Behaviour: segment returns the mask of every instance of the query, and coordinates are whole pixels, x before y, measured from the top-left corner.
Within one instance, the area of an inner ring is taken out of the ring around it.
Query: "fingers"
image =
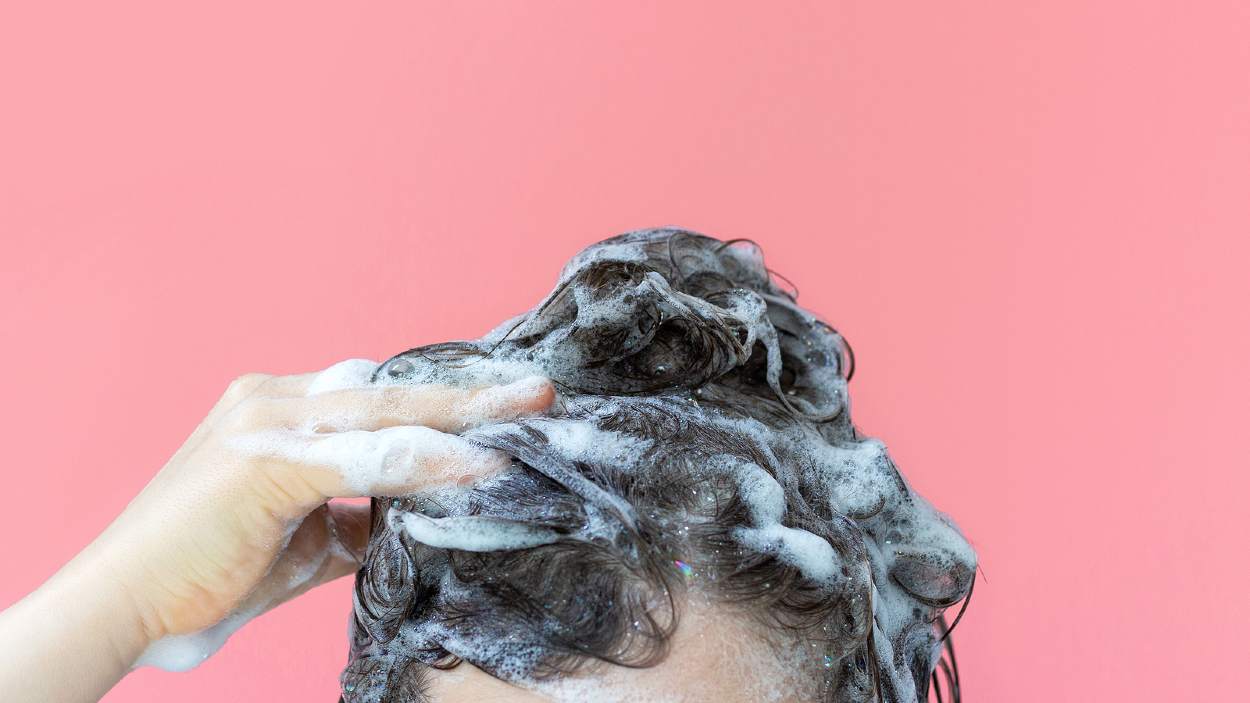
[[[353,573],[359,568],[368,541],[370,526],[370,506],[333,503],[319,507],[302,520],[266,576],[235,610],[260,613],[292,599],[317,586]]]
[[[333,390],[364,387],[370,385],[373,373],[380,364],[367,359],[349,359],[335,364],[321,371],[307,373],[265,377],[265,382],[255,389],[257,394],[269,397],[300,397]]]
[[[365,359],[350,359],[336,364],[322,371],[309,373],[276,376],[267,374],[255,373],[244,374],[231,382],[212,412],[222,412],[230,410],[244,401],[257,396],[272,397],[284,397],[303,396],[333,390],[368,386],[378,363]]]
[[[351,359],[338,363],[318,373],[292,377],[292,385],[300,391],[291,395],[312,395],[334,390],[359,387],[368,385],[379,364],[366,359]]]
[[[290,486],[297,482],[313,488],[313,504],[335,497],[358,497],[370,495],[400,495],[471,480],[499,471],[509,466],[511,459],[507,454],[486,448],[457,436],[421,426],[397,426],[374,431],[354,431],[317,435],[279,430],[245,436],[236,440],[237,449],[262,461],[262,465],[276,474],[280,485]]]
[[[329,498],[374,495],[403,495],[453,483],[464,483],[508,467],[511,457],[451,434],[484,424],[546,410],[556,398],[553,384],[545,378],[531,377],[501,386],[467,389],[438,385],[367,385],[378,364],[365,360],[349,360],[318,374],[280,377],[247,376],[235,383],[221,404],[233,403],[221,425],[220,436],[251,462],[250,467],[273,479],[284,514],[310,510]]]
[[[554,388],[549,380],[539,377],[531,377],[507,385],[473,389],[463,389],[440,385],[380,386],[323,391],[306,397],[256,398],[249,401],[248,411],[242,421],[245,425],[303,430],[320,433],[379,429],[400,425],[420,425],[446,432],[457,432],[489,422],[511,419],[523,414],[540,411],[548,407],[554,399]]]
[[[211,410],[206,419],[212,421],[227,413],[257,392],[259,388],[274,377],[268,375],[256,373],[249,373],[234,379]]]
[[[363,561],[371,530],[371,508],[369,504],[354,504],[339,502],[327,503],[330,530],[335,542],[350,556],[353,563],[351,569],[343,573],[350,573]]]

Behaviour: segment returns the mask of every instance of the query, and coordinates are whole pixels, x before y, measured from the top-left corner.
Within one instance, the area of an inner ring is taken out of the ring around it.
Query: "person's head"
[[[514,456],[513,468],[467,487],[374,502],[373,533],[356,585],[351,660],[341,679],[346,703],[425,701],[439,672],[462,662],[503,681],[574,700],[656,700],[679,700],[912,701],[925,699],[933,681],[957,696],[957,674],[938,681],[934,670],[949,638],[942,612],[970,594],[976,555],[951,522],[910,489],[879,441],[861,435],[851,422],[847,383],[854,369],[849,349],[835,330],[796,305],[794,296],[776,284],[754,244],[717,240],[680,230],[645,230],[606,240],[575,256],[546,300],[477,341],[436,344],[404,352],[380,367],[374,382],[486,383],[542,374],[554,380],[560,395],[552,414],[467,430],[464,437]]]

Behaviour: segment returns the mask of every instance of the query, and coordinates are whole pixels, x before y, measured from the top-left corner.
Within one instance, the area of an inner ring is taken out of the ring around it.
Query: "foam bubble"
[[[809,579],[820,582],[830,582],[835,575],[838,561],[836,553],[828,541],[808,531],[789,527],[774,523],[756,528],[735,528],[734,535],[741,543],[762,553],[773,554],[783,561],[798,569]]]
[[[604,463],[620,467],[628,467],[636,464],[639,457],[652,448],[653,442],[643,438],[634,437],[601,428],[594,421],[565,418],[535,418],[528,421],[526,425],[541,431],[547,437],[546,449],[568,461]],[[514,431],[514,426],[505,423],[481,428],[468,435],[484,439]]]
[[[519,404],[533,398],[550,385],[550,381],[541,376],[531,375],[503,385],[495,385],[482,389],[475,395],[458,411],[463,420],[462,428],[474,427],[516,414],[515,409]]]
[[[435,483],[471,474],[481,475],[505,468],[510,458],[499,452],[487,449],[459,437],[421,426],[397,426],[374,431],[352,431],[313,436],[301,433],[270,431],[250,434],[233,440],[237,449],[255,456],[271,457],[301,465],[329,468],[339,473],[346,488],[357,495],[376,495],[389,493],[417,483]]]
[[[736,475],[739,485],[739,497],[751,511],[753,526],[735,528],[734,535],[739,542],[759,552],[771,554],[800,570],[807,578],[820,582],[829,582],[834,578],[839,560],[833,547],[824,539],[808,531],[781,525],[785,511],[785,496],[783,487],[777,480],[760,466],[729,457],[727,462]]]
[[[334,520],[329,510],[319,513],[314,513],[304,520],[324,520],[324,527],[329,537],[320,547],[298,556],[289,549],[292,539],[303,523],[299,522],[292,523],[284,534],[278,557],[255,591],[218,623],[197,632],[163,637],[151,643],[137,659],[133,668],[148,666],[172,672],[189,671],[205,661],[218,651],[231,636],[250,621],[311,586],[316,576],[330,559],[357,560],[336,537]]]
[[[377,362],[365,359],[349,359],[335,364],[321,372],[313,379],[306,390],[306,395],[314,395],[330,391],[364,387],[369,385],[371,377],[379,366]]]
[[[561,536],[558,532],[522,522],[479,516],[432,518],[422,514],[391,509],[388,519],[398,523],[407,534],[418,542],[434,547],[476,552],[525,549],[558,541]]]
[[[204,630],[189,634],[163,637],[150,644],[139,657],[134,665],[136,668],[148,666],[172,672],[185,672],[197,667],[220,649],[231,635],[261,612],[258,609],[252,612],[243,612],[233,613],[221,622]]]
[[[677,484],[705,491],[713,506],[730,486],[751,518],[730,533],[742,550],[772,556],[830,592],[839,609],[824,628],[818,656],[805,646],[793,652],[792,669],[805,684],[832,685],[828,672],[854,668],[870,623],[878,663],[902,700],[915,699],[914,675],[927,678],[934,628],[945,598],[964,594],[977,558],[952,523],[909,487],[880,441],[864,438],[851,422],[847,389],[849,353],[837,332],[797,305],[790,291],[774,284],[757,247],[717,242],[680,230],[633,232],[587,249],[570,260],[553,289],[532,311],[505,322],[480,340],[433,345],[394,358],[381,369],[384,383],[442,383],[464,386],[512,381],[536,374],[550,377],[562,391],[552,416],[489,425],[465,432],[465,438],[501,449],[565,489],[586,515],[588,526],[555,535],[544,527],[533,533],[506,523],[460,523],[466,505],[447,506],[446,517],[398,516],[391,527],[424,544],[462,550],[539,547],[548,539],[601,539],[609,549],[642,526],[660,531],[653,539],[687,560],[681,536],[711,511],[680,507],[700,504],[665,494],[666,470]],[[425,620],[404,628],[411,653],[439,647],[508,679],[523,679],[543,655],[543,638],[504,640],[496,629],[475,638],[449,629],[433,631]],[[543,684],[559,700],[658,700],[656,688],[645,694],[569,677]],[[760,659],[745,654],[738,663],[761,672],[750,700],[774,700],[768,684],[778,681],[775,650],[757,645]],[[689,594],[701,599],[699,570],[691,570]],[[403,658],[404,648],[389,645],[372,649]],[[428,608],[435,619],[444,590]],[[546,514],[533,507],[534,523],[542,524]],[[678,638],[694,624],[683,620]],[[689,560],[713,560],[692,551]]]

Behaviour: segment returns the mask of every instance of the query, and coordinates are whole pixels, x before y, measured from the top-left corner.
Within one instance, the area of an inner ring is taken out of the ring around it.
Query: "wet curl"
[[[943,611],[968,597],[976,556],[954,526],[909,487],[880,443],[859,433],[851,422],[846,390],[854,366],[849,347],[835,330],[797,305],[794,294],[765,267],[759,249],[748,242],[723,242],[683,230],[633,231],[590,247],[570,260],[553,291],[535,308],[478,340],[431,345],[401,353],[379,368],[375,383],[489,383],[539,373],[554,379],[561,394],[555,413],[471,430],[465,437],[514,456],[513,468],[468,488],[374,501],[373,534],[356,585],[351,660],[341,679],[346,703],[424,701],[425,671],[466,661],[506,681],[540,680],[598,666],[649,667],[664,661],[680,619],[680,604],[695,591],[795,643],[813,656],[813,701],[920,701],[932,694],[958,700],[958,678]],[[455,533],[475,537],[457,544]]]

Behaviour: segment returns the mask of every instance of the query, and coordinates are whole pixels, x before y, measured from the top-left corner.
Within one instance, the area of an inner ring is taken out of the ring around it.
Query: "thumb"
[[[302,521],[283,550],[261,586],[271,586],[275,605],[295,597],[317,586],[355,572],[363,559],[371,528],[371,510],[369,505],[332,502],[317,508]]]
[[[265,577],[235,610],[259,614],[296,597],[317,586],[353,573],[359,568],[369,537],[371,523],[370,506],[335,502],[320,506],[303,519]]]

